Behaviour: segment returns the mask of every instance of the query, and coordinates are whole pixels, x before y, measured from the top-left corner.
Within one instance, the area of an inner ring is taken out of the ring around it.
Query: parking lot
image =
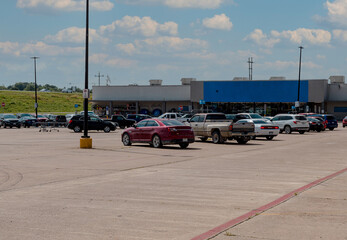
[[[79,149],[79,143],[82,133],[76,133],[64,128],[50,132],[39,132],[38,128],[22,129],[0,129],[0,239],[98,239],[134,240],[195,239],[216,239],[220,240],[241,239],[347,239],[347,217],[346,162],[347,131],[340,126],[334,131],[282,134],[272,140],[252,140],[243,146],[232,140],[224,144],[197,141],[184,150],[175,145],[156,149],[147,145],[135,144],[129,148],[122,145],[120,138],[121,130],[109,133],[92,131],[93,149]],[[298,193],[294,197],[281,202],[235,226],[226,224],[227,230],[218,227],[251,211],[272,202],[293,191],[339,171],[341,172]],[[213,229],[219,234],[210,234]]]

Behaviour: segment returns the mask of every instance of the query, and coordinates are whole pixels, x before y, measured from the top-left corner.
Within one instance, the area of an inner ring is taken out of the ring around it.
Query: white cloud
[[[255,29],[254,31],[247,36],[244,40],[250,40],[261,46],[263,46],[267,48],[271,48],[275,46],[274,45],[280,42],[280,39],[276,38],[272,38],[263,33],[261,29]]]
[[[165,5],[176,8],[197,8],[210,9],[214,9],[219,8],[224,1],[222,0],[165,0]]]
[[[137,40],[135,41],[135,45],[140,48],[156,50],[175,51],[182,51],[192,49],[197,49],[206,48],[208,44],[205,40],[187,38],[171,37],[163,36],[165,37],[150,38],[142,40]]]
[[[49,9],[63,11],[85,11],[85,9],[86,5],[85,0],[17,0],[17,7],[27,9]],[[109,1],[111,0],[93,0],[90,2],[90,6],[93,10],[104,11],[108,11],[112,9],[114,5],[114,4]]]
[[[85,42],[86,34],[85,28],[69,27],[71,28],[64,29],[60,31],[55,35],[49,35],[44,38],[46,41],[55,42],[62,42],[79,43],[83,43]],[[89,38],[90,42],[97,41],[105,43],[107,43],[109,39],[103,38],[99,35],[95,29],[89,29]]]
[[[97,64],[105,64],[109,66],[115,67],[126,68],[136,65],[136,61],[125,59],[123,59],[111,57],[109,55],[105,54],[94,54],[90,56],[89,55],[89,59],[90,63]]]
[[[128,4],[134,5],[143,4],[141,5],[150,4],[160,4],[165,5],[169,7],[176,8],[194,8],[211,9],[215,9],[221,7],[222,4],[228,2],[233,2],[233,0],[118,0],[118,2]]]
[[[333,29],[333,34],[334,38],[339,40],[342,41],[346,42],[347,40],[347,30],[343,30],[338,29],[334,30]]]
[[[205,18],[203,21],[203,25],[208,28],[216,29],[221,30],[231,30],[231,29],[233,25],[229,17],[228,18],[225,14],[222,14],[218,15],[213,16],[215,17],[209,18]]]
[[[136,49],[134,45],[135,44],[129,43],[127,44],[117,44],[117,48],[121,51],[127,53],[125,54],[132,55],[136,50]]]
[[[301,44],[304,42],[308,42],[312,44],[318,45],[325,44],[329,44],[331,40],[331,33],[328,31],[320,29],[313,29],[299,28],[299,29],[292,31],[289,30],[280,32],[274,31],[271,32],[272,36],[279,38],[283,38],[288,39],[292,42],[297,44]]]
[[[75,55],[83,54],[84,50],[84,47],[62,47],[51,45],[49,45],[43,42],[30,43],[24,44],[9,42],[0,42],[0,50],[2,50],[4,54],[5,53],[10,55],[19,56],[29,54],[38,54],[44,56],[51,56],[66,55],[77,54]]]
[[[164,24],[160,24],[149,17],[145,17],[141,18],[137,16],[132,17],[130,16],[126,16],[119,20],[118,20],[109,25],[101,26],[100,29],[101,33],[119,31],[123,31],[127,32],[131,34],[140,34],[147,37],[153,36],[159,33],[166,33],[172,35],[176,35],[178,32],[178,25],[173,22],[165,22]]]
[[[337,0],[330,2],[331,1],[327,1],[325,5],[328,10],[328,19],[329,21],[334,23],[338,23],[342,25],[347,25],[347,0]]]

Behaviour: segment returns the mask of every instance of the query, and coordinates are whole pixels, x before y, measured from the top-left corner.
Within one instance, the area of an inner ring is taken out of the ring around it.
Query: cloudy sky
[[[303,45],[302,79],[326,79],[333,75],[347,75],[347,0],[182,0],[90,0],[90,53],[89,78],[90,86],[99,83],[95,75],[99,72],[105,76],[110,75],[111,85],[148,84],[148,79],[163,79],[164,84],[180,84],[181,77],[193,77],[199,80],[229,80],[235,77],[248,77],[248,58],[253,56],[253,79],[258,80],[268,79],[272,76],[284,76],[288,79],[298,79],[299,46]],[[60,87],[78,86],[84,88],[85,0],[1,0],[0,17],[0,85],[8,86],[17,82],[34,82],[34,70],[32,56],[38,56],[37,75],[38,84],[53,84]],[[105,77],[100,82],[105,85]]]

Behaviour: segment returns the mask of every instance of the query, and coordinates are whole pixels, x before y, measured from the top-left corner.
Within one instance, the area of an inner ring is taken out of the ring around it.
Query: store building
[[[128,113],[136,113],[151,114],[156,116],[162,113],[170,111],[195,112],[204,111],[215,111],[228,113],[249,112],[257,112],[263,115],[273,116],[279,113],[286,113],[295,110],[295,103],[298,99],[298,91],[299,89],[298,80],[286,80],[282,77],[268,80],[255,80],[251,81],[243,79],[237,79],[225,81],[198,81],[193,78],[185,78],[181,79],[181,85],[162,85],[162,80],[150,80],[150,84],[146,86],[131,85],[127,86],[93,86],[93,105],[99,114],[105,114],[107,109],[108,114],[120,113],[125,115]],[[344,82],[344,76],[336,76],[330,78],[330,84],[328,79],[300,80],[299,108],[300,112],[333,113],[340,119],[347,114],[347,86]]]

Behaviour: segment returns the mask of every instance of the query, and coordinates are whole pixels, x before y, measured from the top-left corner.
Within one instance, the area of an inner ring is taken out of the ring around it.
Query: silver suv
[[[299,134],[304,134],[305,132],[309,130],[309,123],[306,118],[306,117],[302,115],[286,114],[278,114],[271,120],[274,124],[279,126],[281,134],[284,130],[285,133],[289,134],[294,131],[301,133]]]

